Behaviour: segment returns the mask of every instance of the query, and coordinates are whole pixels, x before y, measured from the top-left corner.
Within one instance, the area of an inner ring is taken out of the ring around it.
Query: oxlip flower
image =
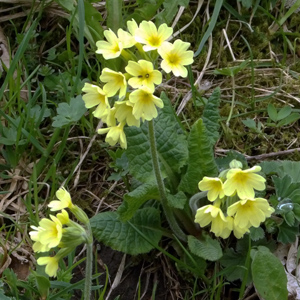
[[[152,119],[157,117],[158,113],[156,107],[163,108],[163,103],[161,99],[153,95],[151,90],[147,87],[142,87],[132,92],[129,96],[129,101],[134,104],[133,110],[133,114],[136,119],[138,119],[142,118],[148,121],[152,120]]]
[[[58,264],[59,259],[55,256],[53,257],[41,257],[37,259],[38,266],[39,265],[46,265],[45,272],[51,277],[55,277],[57,276]]]
[[[52,215],[50,215],[51,220],[46,218],[43,218],[39,223],[39,227],[33,226],[30,227],[34,230],[29,233],[31,237],[32,240],[35,241],[33,248],[35,252],[44,252],[48,251],[52,248],[56,247],[60,243],[62,236],[62,224],[59,219]]]
[[[132,47],[135,43],[135,39],[127,32],[119,28],[118,33],[117,31],[118,36],[110,29],[104,31],[104,36],[106,37],[107,41],[98,41],[96,44],[97,48],[96,53],[101,54],[102,54],[105,59],[111,59],[119,57],[122,53],[123,49]]]
[[[116,110],[115,112],[115,116],[119,123],[120,122],[126,122],[128,126],[133,126],[140,127],[140,119],[136,119],[133,114],[133,105],[131,102],[127,101],[116,101],[114,105]]]
[[[250,199],[252,198],[246,198],[248,199],[243,199],[235,203],[228,207],[227,212],[228,216],[234,216],[234,225],[240,228],[250,228],[251,226],[255,227],[259,227],[260,223],[264,222],[275,210],[271,207],[266,199],[260,198]]]
[[[119,141],[121,148],[126,149],[127,147],[127,143],[126,136],[124,132],[124,125],[127,123],[123,122],[122,122],[117,125],[116,126],[116,121],[114,125],[113,123],[111,127],[98,129],[98,134],[103,134],[107,133],[105,140],[106,142],[112,146],[116,145]]]
[[[200,224],[201,227],[204,227],[211,223],[211,231],[215,233],[216,236],[219,236],[225,239],[229,236],[233,228],[233,223],[232,218],[228,217],[225,217],[222,211],[218,206],[211,205],[207,205],[202,207],[197,210],[195,218],[195,222]]]
[[[126,79],[124,75],[120,72],[116,72],[108,68],[104,68],[100,77],[100,80],[105,83],[106,83],[103,88],[104,91],[108,97],[112,97],[113,96],[119,91],[119,97],[121,98],[125,96],[126,95],[127,85]]]
[[[149,51],[158,49],[162,44],[165,41],[172,35],[173,31],[173,29],[165,24],[160,25],[158,29],[157,28],[153,22],[149,21],[142,21],[139,26],[140,27],[135,30],[135,40],[140,43],[144,44],[143,49],[145,51]]]
[[[222,180],[219,178],[205,177],[199,182],[198,186],[201,191],[208,191],[207,198],[208,200],[213,202],[214,201],[218,198],[222,199],[224,197],[223,184]]]
[[[135,33],[138,28],[138,25],[134,19],[127,21],[127,26],[128,30],[133,37],[135,36]]]
[[[162,76],[161,72],[157,70],[153,70],[153,65],[151,62],[144,60],[139,60],[138,62],[130,61],[128,63],[127,67],[125,68],[126,72],[128,72],[133,77],[128,80],[128,84],[135,89],[139,88],[143,86],[148,87],[153,93],[155,89],[155,88],[154,84],[159,85],[162,81]]]
[[[265,178],[260,175],[254,173],[261,171],[261,166],[255,166],[251,168],[246,170],[238,168],[230,169],[226,174],[227,179],[224,184],[224,192],[226,196],[232,196],[236,192],[240,199],[249,198],[254,198],[255,194],[254,189],[261,191],[265,189]]]
[[[110,107],[106,93],[99,87],[96,85],[85,83],[84,87],[83,87],[82,91],[86,93],[86,94],[82,96],[82,98],[85,103],[86,108],[91,108],[97,105],[96,109],[93,113],[96,118],[101,118],[103,115],[107,114],[107,111]]]
[[[161,68],[167,73],[173,72],[176,77],[180,76],[183,77],[187,77],[188,72],[185,66],[193,63],[193,51],[187,51],[191,43],[184,42],[178,39],[172,44],[168,42],[164,42],[158,50],[158,52],[163,59],[161,63]]]
[[[51,209],[49,210],[53,211],[57,211],[61,210],[65,208],[71,208],[74,206],[72,202],[71,197],[68,191],[63,187],[61,187],[56,193],[56,197],[60,200],[55,200],[50,202],[48,205]]]
[[[34,230],[32,231],[30,231],[29,234],[32,240],[35,242],[32,247],[34,252],[38,252],[36,253],[42,252],[46,252],[50,250],[51,248],[47,245],[49,244],[42,244],[39,240],[39,234],[43,231],[45,230],[40,227],[32,226],[30,227]]]

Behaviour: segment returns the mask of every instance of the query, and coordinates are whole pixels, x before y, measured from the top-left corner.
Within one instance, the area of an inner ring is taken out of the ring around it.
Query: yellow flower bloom
[[[255,194],[254,189],[261,191],[265,189],[265,178],[257,174],[253,174],[261,170],[261,166],[255,166],[246,170],[242,170],[238,168],[229,170],[226,175],[227,179],[224,184],[223,189],[224,187],[224,192],[226,196],[232,196],[236,191],[238,196],[242,199],[247,198],[254,198]]]
[[[157,49],[161,46],[163,42],[167,40],[172,34],[173,33],[173,29],[165,24],[160,25],[158,29],[156,27],[154,23],[150,21],[144,21],[140,24],[139,28],[135,30],[135,40],[140,43],[144,44],[143,49],[145,51],[149,51]]]
[[[133,126],[140,127],[140,119],[136,119],[133,115],[133,105],[131,102],[127,101],[118,101],[114,103],[116,110],[115,115],[116,119],[121,123],[122,122],[126,122],[128,126]]]
[[[106,83],[103,88],[104,92],[106,93],[107,97],[111,97],[114,96],[119,90],[119,97],[121,98],[125,96],[127,88],[127,84],[125,76],[120,72],[116,72],[108,68],[104,68],[100,77],[100,80],[105,83]]]
[[[62,225],[66,225],[70,223],[70,221],[68,213],[65,209],[62,209],[61,213],[58,213],[56,216],[62,224]]]
[[[51,220],[44,218],[39,222],[39,226],[42,230],[39,231],[38,236],[38,240],[41,244],[46,245],[50,248],[52,248],[56,247],[59,243],[62,237],[62,225],[58,218],[52,215],[50,215]]]
[[[52,208],[49,210],[53,211],[56,211],[61,210],[65,208],[71,208],[73,207],[73,203],[72,203],[70,194],[66,190],[64,187],[61,187],[56,193],[56,197],[60,200],[55,200],[50,202],[48,205],[48,207]]]
[[[153,93],[155,89],[155,88],[154,84],[159,85],[162,81],[162,76],[161,72],[157,70],[153,70],[153,65],[151,62],[144,60],[139,60],[138,62],[130,61],[125,69],[129,74],[133,76],[133,77],[128,80],[128,84],[135,89],[145,86],[149,88]]]
[[[250,228],[251,226],[255,227],[259,227],[260,223],[265,221],[275,210],[271,207],[266,199],[260,198],[252,199],[248,198],[239,201],[235,203],[228,207],[227,212],[228,216],[234,216],[234,225],[239,227],[243,229],[244,228]]]
[[[123,50],[123,49],[132,47],[135,43],[135,39],[127,32],[119,28],[118,33],[117,31],[118,36],[110,29],[104,31],[104,36],[106,37],[107,41],[99,41],[96,43],[97,49],[96,53],[101,54],[102,54],[105,59],[111,59],[116,58],[120,56]]]
[[[97,106],[96,110],[93,113],[96,118],[100,118],[108,112],[106,111],[110,108],[107,96],[105,92],[99,87],[95,85],[87,83],[86,82],[82,90],[84,92],[88,94],[83,95],[82,99],[84,100],[86,108],[93,108],[91,107]]]
[[[138,25],[134,19],[127,21],[127,26],[128,30],[132,36],[135,36],[135,33],[138,28]]]
[[[219,178],[204,177],[199,183],[198,186],[201,191],[208,191],[207,197],[209,201],[214,201],[218,198],[222,199],[224,197],[223,184],[222,180]]]
[[[55,255],[54,257],[39,257],[37,261],[38,265],[46,265],[45,272],[51,277],[55,277],[57,276],[58,264],[58,259]]]
[[[32,247],[34,252],[46,252],[50,250],[51,248],[47,245],[49,244],[42,244],[39,240],[39,235],[41,231],[45,231],[40,227],[32,226],[30,227],[34,230],[30,232],[29,233],[29,234],[32,240],[35,241],[35,242]]]
[[[126,136],[124,132],[124,128],[125,122],[123,122],[117,125],[115,123],[113,126],[106,128],[98,129],[98,134],[103,134],[107,133],[105,140],[106,142],[112,146],[119,142],[122,149],[127,149],[127,143]]]
[[[211,232],[215,232],[214,233],[217,237],[219,236],[225,239],[229,236],[233,228],[233,223],[232,218],[228,217],[225,217],[222,211],[219,207],[211,205],[206,205],[197,210],[197,212],[195,218],[195,222],[200,224],[201,227],[204,227],[211,223]]]
[[[144,119],[149,121],[157,117],[158,113],[156,107],[163,108],[163,103],[161,99],[153,95],[150,89],[146,87],[142,87],[137,90],[133,91],[129,96],[129,101],[134,104],[133,110],[133,114],[136,119],[144,118]]]
[[[249,232],[249,228],[242,228],[236,225],[235,224],[233,221],[233,230],[234,236],[238,239],[239,239],[243,237],[245,233]]]
[[[187,51],[191,43],[184,42],[180,40],[177,40],[172,44],[168,42],[164,42],[158,50],[158,52],[162,58],[161,67],[166,73],[170,73],[172,71],[175,76],[187,77],[188,72],[184,66],[189,65],[193,63],[193,51]]]

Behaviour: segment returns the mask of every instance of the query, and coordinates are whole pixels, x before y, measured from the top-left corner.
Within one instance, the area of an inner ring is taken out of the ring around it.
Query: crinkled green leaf
[[[95,215],[91,220],[92,231],[96,239],[111,247],[112,249],[132,255],[137,255],[142,253],[146,253],[153,249],[153,246],[140,235],[131,225],[132,224],[146,237],[155,245],[158,245],[162,235],[160,228],[160,211],[152,207],[147,207],[138,210],[130,221],[124,222],[118,219],[120,215],[116,212],[106,212]]]
[[[258,247],[258,251],[254,255],[253,260],[251,266],[252,273],[254,286],[261,297],[265,300],[288,300],[287,281],[287,277],[283,266],[279,259],[275,255],[270,252],[268,248],[264,247]]]
[[[180,191],[175,195],[167,194],[167,198],[169,206],[174,208],[183,209],[187,201],[187,198],[185,194],[181,191]]]
[[[193,236],[188,236],[188,246],[191,252],[196,255],[206,260],[212,261],[216,261],[221,258],[223,254],[222,251],[221,247],[218,241],[211,238],[210,236],[206,235],[204,238],[204,240],[200,240],[196,238]]]
[[[57,111],[58,115],[53,118],[54,122],[52,124],[53,127],[61,127],[68,124],[75,122],[77,122],[83,116],[87,109],[85,107],[84,102],[81,95],[80,95],[75,98],[71,98],[70,104],[66,103],[60,103],[58,106]]]
[[[120,207],[118,208],[118,212],[120,216],[121,221],[126,221],[132,218],[135,212],[147,201],[153,199],[159,199],[159,194],[156,181],[152,181],[152,182],[142,184],[134,190],[124,196],[124,201]]]
[[[220,94],[220,88],[216,88],[213,92],[204,108],[202,119],[205,126],[208,137],[210,140],[213,147],[219,138],[219,130],[220,126],[219,124],[220,116],[218,106],[219,108],[221,92]]]
[[[190,194],[195,194],[198,190],[198,184],[201,179],[205,176],[217,176],[218,170],[214,157],[211,144],[206,132],[206,129],[201,118],[192,126],[188,141],[188,145],[189,155],[188,162],[187,171],[182,180],[179,186],[179,190],[181,190]]]
[[[163,92],[160,97],[164,103],[164,108],[159,111],[159,115],[154,121],[157,149],[161,165],[161,169],[164,174],[168,174],[169,179],[176,173],[179,173],[181,167],[186,163],[187,157],[187,146],[186,135],[177,119],[176,115],[169,100]],[[148,125],[145,121],[140,128],[132,126],[132,127],[125,128],[128,146],[126,152],[129,162],[129,168],[130,172],[134,177],[142,182],[147,182],[154,179],[153,167],[150,150],[150,145],[148,137]]]

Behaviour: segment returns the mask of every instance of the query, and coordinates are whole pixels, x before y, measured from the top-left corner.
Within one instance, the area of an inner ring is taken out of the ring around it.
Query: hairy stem
[[[152,120],[148,122],[149,136],[151,154],[154,171],[157,183],[161,201],[162,206],[167,220],[169,224],[171,229],[176,236],[176,237],[182,241],[186,242],[187,240],[186,234],[184,233],[178,224],[176,219],[171,208],[168,206],[165,188],[161,174],[158,157],[154,130],[154,124],[153,120]]]

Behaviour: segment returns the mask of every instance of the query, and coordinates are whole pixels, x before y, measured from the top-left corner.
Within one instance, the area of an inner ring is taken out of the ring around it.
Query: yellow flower
[[[127,84],[125,76],[120,72],[116,72],[108,68],[104,68],[100,77],[100,80],[105,83],[106,83],[103,88],[104,92],[106,93],[107,97],[111,97],[114,96],[119,90],[119,97],[121,98],[125,96],[127,88]]]
[[[65,208],[71,208],[73,207],[73,203],[72,203],[70,194],[66,190],[64,187],[61,187],[56,193],[56,197],[60,200],[55,200],[50,202],[48,205],[48,207],[52,208],[49,210],[53,211],[56,211],[61,210]]]
[[[184,42],[180,40],[177,40],[172,44],[168,42],[164,42],[158,50],[158,52],[162,58],[161,67],[166,73],[170,73],[172,71],[175,76],[187,77],[188,72],[184,66],[189,65],[193,63],[193,51],[186,51],[189,47],[191,43]]]
[[[56,216],[62,224],[62,225],[66,225],[70,223],[70,221],[68,213],[65,209],[62,209],[61,213],[58,213]]]
[[[228,216],[234,216],[234,225],[239,227],[243,229],[246,228],[248,229],[252,226],[259,227],[260,223],[265,221],[275,210],[271,207],[266,199],[260,198],[253,199],[249,198],[238,201],[227,208],[227,212]]]
[[[38,240],[41,244],[46,245],[50,248],[52,248],[56,247],[59,243],[62,237],[62,225],[58,218],[52,215],[50,215],[51,220],[44,218],[39,222],[39,227],[41,227],[41,229],[38,234]]]
[[[165,24],[160,25],[158,29],[156,27],[154,23],[150,21],[144,21],[140,24],[139,28],[135,30],[135,40],[140,43],[144,44],[143,49],[145,51],[149,51],[157,49],[161,46],[163,42],[167,40],[172,34],[173,33],[173,29]]]
[[[51,277],[55,277],[57,276],[58,264],[58,259],[55,255],[54,257],[39,257],[37,261],[38,265],[46,265],[45,272]]]
[[[93,113],[96,118],[100,118],[108,112],[106,111],[110,108],[107,96],[105,92],[99,87],[98,86],[87,83],[86,82],[82,90],[84,92],[88,94],[83,95],[82,99],[84,100],[86,108],[91,108],[95,106],[97,106],[96,110]]]
[[[245,233],[249,232],[249,228],[242,228],[238,226],[233,222],[233,232],[235,237],[239,239],[243,237]]]
[[[41,231],[45,231],[40,227],[32,226],[30,227],[34,230],[30,232],[29,233],[29,234],[32,240],[35,241],[35,242],[32,247],[34,252],[46,252],[50,250],[51,248],[47,245],[49,244],[42,244],[39,240],[39,235]]]
[[[138,25],[134,19],[127,21],[127,26],[128,30],[132,36],[135,36],[135,33],[138,28]]]
[[[104,31],[104,36],[106,37],[107,41],[99,41],[96,43],[97,49],[96,53],[101,54],[102,54],[105,59],[111,59],[119,57],[122,53],[123,49],[132,47],[135,43],[135,39],[127,32],[119,28],[118,33],[117,31],[118,36],[110,29]]]
[[[144,119],[149,121],[157,117],[158,113],[157,112],[156,106],[160,108],[163,108],[163,103],[161,99],[153,95],[150,89],[146,87],[142,87],[137,90],[133,91],[129,96],[129,101],[134,104],[133,110],[133,114],[136,119],[144,118]]]
[[[151,62],[144,60],[139,60],[138,62],[130,61],[125,69],[129,74],[133,76],[133,77],[129,79],[128,84],[135,89],[144,86],[148,87],[153,93],[155,89],[155,88],[154,84],[159,85],[162,81],[162,76],[161,72],[157,70],[153,70],[153,65]]]
[[[225,239],[229,236],[233,228],[233,223],[232,218],[228,217],[225,217],[222,211],[219,207],[211,205],[206,205],[197,210],[197,212],[195,218],[195,222],[200,224],[201,227],[204,227],[211,223],[211,232],[214,232],[216,236],[219,236]]]
[[[126,122],[128,126],[133,126],[140,127],[140,119],[136,119],[133,115],[133,105],[131,102],[127,101],[118,101],[114,103],[116,110],[115,115],[116,119],[121,123],[122,122]]]
[[[226,174],[227,179],[224,184],[223,189],[224,187],[224,192],[226,196],[232,196],[236,192],[240,199],[249,198],[254,198],[255,194],[254,189],[261,191],[265,189],[265,178],[257,174],[253,174],[261,170],[261,166],[255,166],[251,168],[246,170],[241,170],[240,168],[230,169]]]
[[[219,178],[204,177],[199,183],[198,186],[201,191],[208,191],[207,197],[209,201],[214,201],[218,198],[222,199],[224,197],[223,184],[222,180]]]
[[[102,129],[98,129],[98,134],[103,134],[107,133],[105,140],[106,142],[112,146],[119,142],[121,147],[121,148],[126,149],[127,147],[127,143],[126,136],[124,132],[124,128],[125,122],[119,123],[121,124],[116,125],[116,121],[114,125],[113,123],[113,126],[106,128]]]

